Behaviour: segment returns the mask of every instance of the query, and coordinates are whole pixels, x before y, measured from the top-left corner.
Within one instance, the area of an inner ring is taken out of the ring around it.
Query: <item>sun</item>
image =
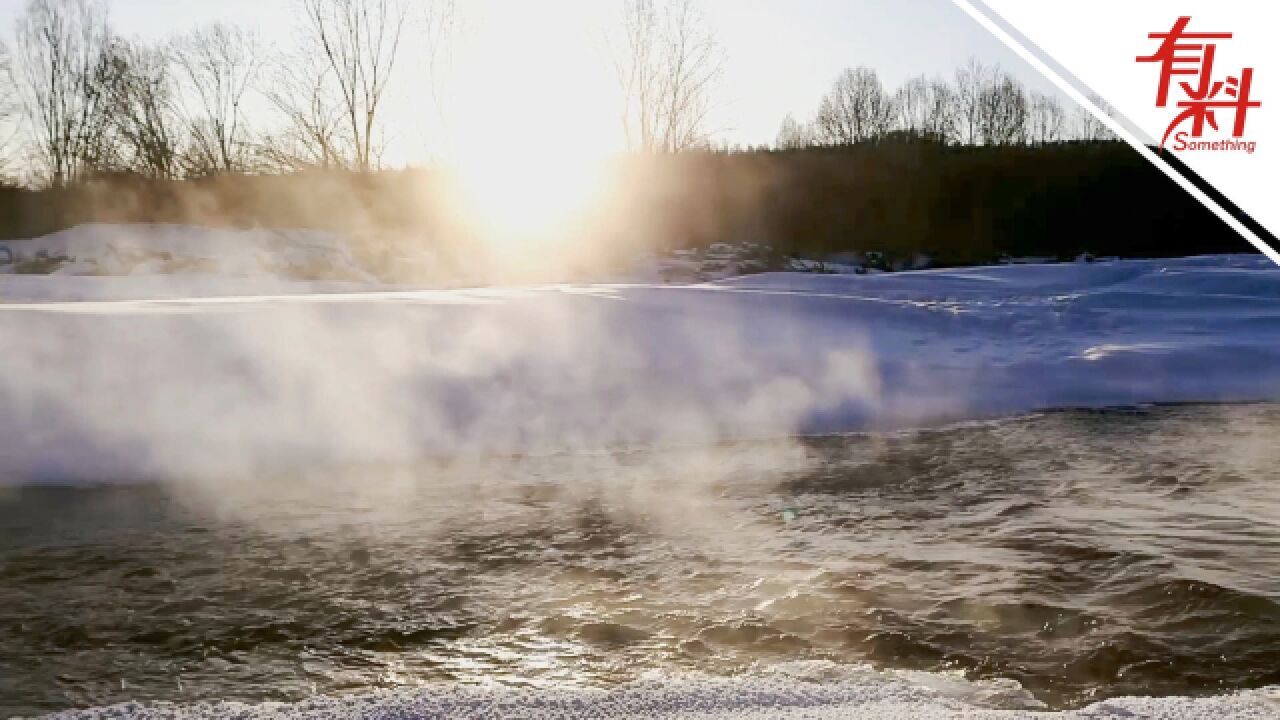
[[[470,224],[491,246],[506,250],[522,249],[534,252],[584,228],[590,222],[591,214],[604,200],[606,181],[606,159],[602,156],[580,153],[539,152],[512,148],[509,152],[495,151],[460,156],[454,169],[462,212]]]
[[[603,199],[610,160],[621,150],[621,132],[616,106],[616,80],[587,5],[553,13],[533,3],[503,3],[483,34],[472,38],[458,67],[466,69],[457,79],[457,104],[452,109],[451,149],[446,160],[458,181],[460,203],[471,224],[496,248],[534,252],[557,241],[562,234],[580,230]]]

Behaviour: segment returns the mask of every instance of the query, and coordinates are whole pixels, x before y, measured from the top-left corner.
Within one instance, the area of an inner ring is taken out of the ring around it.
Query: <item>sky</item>
[[[436,92],[432,92],[420,20],[432,0],[407,0],[410,18],[386,107],[388,160],[392,164],[414,163],[453,150],[465,153],[484,146],[498,153],[506,145],[530,146],[532,137],[549,152],[573,147],[592,154],[618,148],[622,141],[617,107],[619,96],[610,50],[621,38],[620,0],[457,0],[460,31],[455,36],[449,72],[439,71]],[[710,125],[718,140],[739,144],[771,143],[788,112],[803,120],[811,117],[824,93],[842,68],[863,65],[875,68],[890,91],[910,75],[948,75],[972,56],[1010,71],[1032,89],[1055,94],[1057,89],[948,0],[700,0],[700,5],[724,55],[723,73],[714,93]],[[296,45],[301,17],[297,0],[110,0],[111,23],[119,34],[156,41],[205,23],[220,21],[254,28],[262,39],[282,52]],[[26,0],[0,0],[0,28],[9,40]]]

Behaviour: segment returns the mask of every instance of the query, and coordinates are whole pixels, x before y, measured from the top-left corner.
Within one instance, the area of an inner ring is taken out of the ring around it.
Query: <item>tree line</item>
[[[106,0],[30,0],[17,22],[14,48],[0,47],[0,130],[0,157],[19,161],[34,185],[64,187],[87,177],[124,173],[159,179],[201,177],[219,173],[280,172],[314,167],[367,172],[381,167],[386,144],[385,107],[392,76],[404,72],[401,48],[408,32],[430,67],[415,69],[435,93],[440,65],[445,65],[458,21],[454,0],[423,0],[408,6],[400,0],[299,0],[297,45],[287,50],[270,47],[250,31],[233,25],[211,24],[156,43],[119,35],[110,24]],[[1094,140],[1110,137],[1104,125],[1081,107],[1068,111],[1056,97],[1028,90],[1008,72],[974,59],[948,79],[914,77],[891,93],[871,67],[848,68],[837,77],[813,118],[803,123],[788,115],[775,142],[782,149],[856,144],[898,133],[972,145],[1040,144],[1072,139]],[[629,149],[641,152],[679,152],[711,146],[708,119],[726,56],[695,0],[621,0],[621,26],[609,41],[622,101],[621,130]]]
[[[382,167],[387,134],[384,109],[392,76],[403,72],[402,45],[410,32],[428,66],[410,74],[430,85],[434,103],[442,104],[435,90],[458,24],[454,0],[299,0],[298,44],[284,51],[267,45],[251,31],[229,24],[210,24],[160,42],[145,42],[118,34],[110,24],[106,0],[29,0],[17,23],[14,48],[0,47],[0,128],[11,128],[0,140],[0,159],[19,160],[33,185],[64,188],[88,177],[123,173],[158,179],[201,177],[219,173],[277,172],[319,168],[368,172]],[[713,85],[720,75],[724,55],[693,0],[622,0],[623,26],[612,44],[613,61],[625,103],[621,123],[630,150],[676,152],[707,145],[706,119]]]
[[[956,70],[952,78],[917,76],[909,79],[893,92],[887,90],[874,69],[862,66],[843,70],[821,100],[814,118],[804,123],[789,115],[783,120],[775,143],[780,150],[816,146],[845,146],[879,140],[894,134],[955,144],[997,146],[1021,144],[1038,145],[1074,140],[1090,142],[1115,139],[1113,132],[1091,112],[1079,106],[1069,111],[1057,97],[1027,89],[1016,77],[999,67],[972,58]],[[1100,97],[1090,97],[1092,104],[1111,112]]]
[[[18,20],[13,49],[0,48],[0,119],[23,126],[20,134],[11,130],[4,149],[22,161],[28,177],[35,185],[65,187],[90,177],[122,173],[157,179],[195,178],[221,173],[264,172],[323,167],[368,171],[379,167],[385,136],[382,108],[411,14],[396,0],[300,0],[299,46],[286,53],[267,46],[250,30],[216,22],[154,44],[126,37],[112,29],[105,0],[30,0]],[[415,22],[437,27],[452,10],[451,0],[433,0],[420,6]],[[269,126],[260,122],[263,112],[272,115]]]
[[[1004,254],[1067,257],[1080,253],[1150,255],[1247,249],[1233,232],[1123,143],[1113,142],[1106,125],[1082,108],[1067,109],[1056,97],[1030,91],[1004,69],[972,60],[948,77],[916,77],[889,91],[870,67],[842,71],[809,119],[786,118],[774,145],[741,153],[717,152],[707,118],[726,57],[694,0],[620,0],[623,13],[609,45],[623,102],[619,127],[633,153],[619,160],[605,184],[622,201],[594,221],[584,245],[688,247],[747,239],[784,251],[819,256],[859,249],[905,260],[922,252],[945,264],[988,262]],[[28,0],[12,48],[0,48],[0,152],[22,159],[31,189],[0,186],[0,237],[30,237],[87,221],[166,222],[325,228],[372,237],[428,238],[465,256],[474,245],[466,220],[449,203],[447,171],[385,171],[386,109],[393,76],[406,71],[403,51],[410,32],[428,64],[416,76],[429,80],[446,64],[457,19],[452,0],[299,0],[298,45],[282,53],[241,27],[214,23],[156,43],[127,38],[112,30],[104,0]],[[376,254],[398,258],[404,248],[377,247]]]

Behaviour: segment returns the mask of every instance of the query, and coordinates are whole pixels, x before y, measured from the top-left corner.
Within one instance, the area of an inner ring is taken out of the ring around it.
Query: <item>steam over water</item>
[[[651,673],[752,674],[782,662],[806,659],[955,673],[1022,684],[983,701],[1003,707],[1074,707],[1115,695],[1211,694],[1280,682],[1280,449],[1274,441],[1280,407],[1254,404],[1054,413],[926,431],[581,457],[493,458],[258,478],[245,484],[14,488],[0,493],[0,714],[32,713],[130,700],[278,700],[447,681],[613,685]]]

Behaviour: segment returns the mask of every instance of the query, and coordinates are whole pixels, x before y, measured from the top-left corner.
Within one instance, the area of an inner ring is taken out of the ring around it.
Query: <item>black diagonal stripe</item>
[[[1280,242],[1275,234],[1271,233],[1211,184],[1206,181],[1180,159],[1177,153],[1166,149],[1162,151],[1157,147],[1149,146],[1152,151],[1171,168],[1193,184],[1234,218],[1254,233],[1257,238],[1274,250],[1280,249]]]

